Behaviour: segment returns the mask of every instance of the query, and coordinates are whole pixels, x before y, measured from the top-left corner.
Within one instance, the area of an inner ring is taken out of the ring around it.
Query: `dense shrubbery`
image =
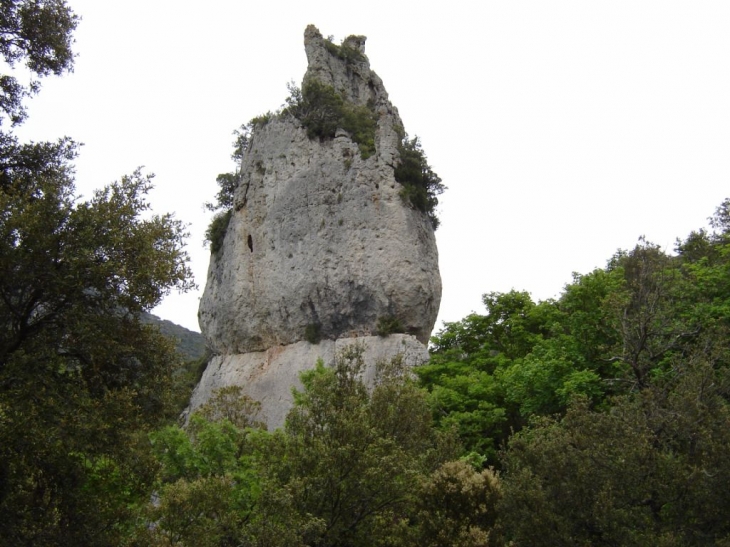
[[[216,179],[219,189],[214,202],[205,202],[205,208],[216,213],[205,232],[205,242],[210,244],[211,253],[216,255],[221,248],[233,212],[234,198],[235,191],[240,181],[240,169],[243,158],[249,146],[253,129],[257,126],[265,125],[270,120],[271,112],[256,118],[250,122],[233,131],[234,139],[231,157],[237,166],[233,172],[219,174]]]
[[[267,481],[248,491],[265,492],[275,500],[250,505],[250,522],[270,522],[287,529],[292,545],[510,545],[514,546],[591,545],[726,546],[730,540],[730,520],[726,514],[730,471],[730,201],[726,201],[712,220],[713,232],[699,230],[678,244],[674,257],[645,241],[612,257],[605,268],[575,277],[558,299],[535,303],[526,292],[490,293],[484,296],[486,315],[475,314],[447,326],[433,338],[431,363],[416,369],[424,392],[411,383],[397,362],[385,368],[372,396],[356,378],[361,366],[357,350],[342,355],[332,370],[319,367],[303,376],[304,391],[300,393],[283,432],[247,436],[262,443],[244,460],[248,475]],[[192,475],[179,487],[194,488],[202,478]],[[247,495],[231,495],[226,503],[252,499]],[[230,526],[225,511],[214,526]],[[246,537],[258,538],[269,532],[260,528]],[[210,502],[201,494],[200,508]],[[464,444],[458,450],[453,434]]]
[[[314,80],[305,81],[301,91],[294,86],[290,86],[290,96],[287,100],[288,105],[284,112],[292,115],[300,121],[307,131],[307,135],[311,139],[317,138],[323,140],[334,138],[337,130],[342,129],[349,133],[353,141],[358,144],[362,158],[366,159],[375,153],[375,132],[377,128],[377,118],[372,106],[355,105],[347,101],[332,87]]]
[[[173,287],[185,292],[193,286],[184,248],[185,226],[170,215],[152,215],[146,197],[152,186],[152,176],[137,171],[82,198],[75,192],[73,163],[79,146],[66,136],[55,142],[21,143],[16,136],[2,129],[0,141],[0,544],[15,547],[72,545],[105,546],[122,544],[133,526],[138,504],[148,501],[156,469],[145,434],[176,414],[172,375],[182,360],[156,328],[141,321],[140,315],[154,307]],[[74,55],[70,48],[78,18],[64,0],[13,0],[0,3],[0,57],[5,61],[0,78],[0,120],[18,124],[26,117],[22,99],[39,90],[39,78],[72,70]],[[12,74],[17,64],[26,68],[17,80]]]
[[[491,471],[480,471],[463,462],[455,461],[456,447],[451,436],[434,431],[424,392],[415,386],[400,359],[379,365],[375,388],[369,393],[360,376],[363,370],[362,347],[352,345],[341,352],[330,369],[321,363],[301,376],[303,390],[295,393],[295,403],[283,430],[272,433],[253,428],[247,418],[255,408],[232,387],[192,417],[187,431],[172,425],[152,436],[161,465],[158,501],[149,505],[147,518],[157,524],[153,527],[141,525],[136,539],[148,545],[267,545],[368,546],[372,545],[437,546],[445,544],[475,547],[487,544],[500,494],[498,480]]]
[[[499,527],[514,545],[727,545],[730,540],[730,521],[722,509],[730,501],[724,485],[730,476],[730,275],[730,201],[725,200],[711,220],[712,232],[701,230],[678,242],[674,256],[643,240],[632,251],[616,253],[605,268],[574,278],[559,299],[534,303],[526,292],[490,293],[483,298],[488,312],[447,325],[433,340],[432,362],[417,371],[428,390],[438,427],[457,430],[467,449],[480,453],[501,469],[502,499],[498,506]]]
[[[558,299],[535,303],[526,292],[485,294],[486,313],[448,324],[433,339],[431,363],[418,369],[420,387],[399,358],[379,365],[372,391],[361,380],[363,347],[347,347],[329,368],[320,363],[301,376],[302,385],[283,429],[268,433],[255,420],[259,407],[234,387],[225,388],[190,417],[187,427],[163,426],[176,418],[171,374],[180,364],[168,340],[138,318],[172,288],[190,289],[183,225],[169,216],[148,216],[145,198],[152,182],[138,171],[82,200],[75,195],[71,164],[77,150],[72,140],[24,145],[5,132],[0,137],[0,517],[3,545],[286,546],[510,547],[608,545],[612,546],[730,546],[730,245],[730,199],[721,204],[707,229],[691,233],[670,255],[643,240],[633,250],[618,252],[604,268],[574,278]],[[64,2],[5,2],[5,57],[27,55],[28,42],[16,39],[18,22],[45,24],[32,41],[51,42],[48,63],[37,64],[37,76],[71,68],[69,44],[76,19]],[[414,206],[430,214],[441,183],[431,172],[417,140],[404,138],[399,179]],[[1,90],[0,115],[21,122],[24,89],[12,81]],[[235,173],[219,177],[218,209],[230,212],[237,179]],[[251,130],[269,122],[265,115],[237,134],[235,159],[240,162]],[[226,229],[223,224],[209,235],[216,242]],[[339,104],[325,89],[324,104]],[[383,321],[383,330],[393,330],[394,320]]]
[[[115,441],[108,448],[93,444],[78,457],[35,442],[22,463],[42,462],[44,474],[36,480],[68,499],[54,508],[84,530],[108,524],[115,542],[132,545],[318,545],[480,546],[625,545],[728,545],[730,522],[726,514],[730,472],[730,202],[725,202],[712,220],[713,232],[699,230],[677,245],[675,257],[642,240],[632,251],[616,253],[605,268],[575,277],[558,299],[535,303],[526,292],[490,293],[483,297],[487,313],[449,324],[433,338],[431,363],[418,369],[419,387],[398,359],[379,366],[375,388],[369,393],[362,381],[362,347],[348,347],[328,369],[321,363],[302,375],[302,386],[283,430],[267,433],[253,420],[259,407],[236,388],[227,388],[191,417],[188,427],[167,426],[150,435],[154,458],[145,437],[131,430],[104,432],[105,425],[127,413],[128,396],[161,408],[163,393],[127,392],[100,407],[66,374],[55,375],[64,391],[82,395],[84,422],[62,428],[74,447],[87,431]],[[16,465],[3,471],[10,485],[23,484],[13,456],[18,441],[28,441],[8,426],[34,408],[17,391],[5,392],[0,414],[0,433],[6,440],[3,457]],[[113,351],[93,345],[109,317],[99,325],[82,323],[92,329],[79,340],[100,356],[114,358],[139,349],[139,331],[115,333]],[[16,500],[34,493],[21,489],[0,500],[0,510],[17,538],[25,540],[17,525],[31,522],[33,514],[16,514]],[[43,409],[72,421],[63,398],[47,382]],[[24,544],[52,544],[63,528],[61,520],[33,529],[34,536]],[[44,420],[25,420],[33,439],[54,434]],[[20,376],[27,354],[10,361],[15,375],[31,386],[34,375]],[[159,379],[137,377],[136,389],[162,386]],[[70,475],[83,478],[81,491],[60,481]],[[148,355],[128,354],[154,365],[150,372],[164,371]],[[73,518],[101,506],[82,526]],[[140,420],[138,433],[143,433],[150,424]],[[88,410],[103,408],[101,416]]]

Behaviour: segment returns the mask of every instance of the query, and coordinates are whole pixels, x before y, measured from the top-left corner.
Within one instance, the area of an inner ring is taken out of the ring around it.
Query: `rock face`
[[[364,377],[366,383],[371,386],[375,376],[374,364],[400,354],[407,365],[414,366],[424,363],[428,358],[427,348],[410,335],[394,334],[388,337],[341,338],[337,340],[323,340],[317,346],[304,341],[286,346],[279,346],[260,352],[216,356],[209,363],[191,399],[190,408],[194,409],[207,401],[216,389],[232,385],[240,385],[248,396],[262,403],[259,414],[253,418],[264,423],[271,429],[282,426],[287,413],[293,402],[292,387],[301,388],[299,373],[313,367],[319,358],[326,363],[332,363],[340,350],[351,344],[362,344],[365,348],[363,359],[367,366]]]
[[[340,48],[327,42],[311,24],[305,31],[305,47],[309,64],[303,83],[315,81],[333,88],[348,104],[369,108],[377,121],[374,138],[375,152],[365,159],[350,134],[339,128],[333,138],[310,139],[300,120],[291,115],[280,115],[255,127],[242,163],[240,182],[234,194],[234,210],[219,252],[212,253],[205,291],[200,303],[199,321],[210,348],[218,355],[197,390],[199,403],[219,381],[250,385],[257,366],[289,367],[290,375],[275,373],[287,397],[300,365],[313,366],[317,356],[328,358],[335,340],[366,337],[372,355],[384,353],[376,349],[387,339],[372,336],[381,318],[396,318],[407,336],[397,340],[411,339],[405,344],[427,343],[438,312],[441,290],[437,250],[432,226],[426,215],[407,204],[400,196],[402,186],[395,180],[394,169],[398,162],[403,125],[378,76],[370,68],[364,53],[365,37],[349,37]],[[318,346],[302,341],[314,332],[323,339]],[[261,399],[265,391],[262,384],[249,390]],[[224,370],[228,366],[240,371],[236,380]],[[270,356],[285,353],[284,361]],[[419,359],[428,358],[424,348]],[[344,49],[353,55],[337,54]]]

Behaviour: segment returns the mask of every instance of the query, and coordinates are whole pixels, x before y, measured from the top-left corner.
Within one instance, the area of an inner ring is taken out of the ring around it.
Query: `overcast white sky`
[[[231,170],[232,130],[260,113],[278,108],[284,102],[287,81],[300,82],[306,68],[302,33],[309,22],[338,41],[349,34],[367,35],[366,53],[398,109],[409,133],[419,135],[431,164],[449,188],[442,198],[437,236],[444,289],[437,327],[483,309],[480,296],[488,291],[528,290],[536,300],[557,296],[575,271],[585,273],[604,264],[617,248],[632,248],[640,234],[670,250],[676,238],[702,226],[730,190],[730,1],[553,0],[441,2],[374,0],[363,2],[280,0],[254,1],[212,0],[72,0],[68,2],[83,19],[76,33],[77,67],[72,75],[46,80],[40,94],[29,103],[30,119],[18,132],[24,139],[43,140],[68,135],[85,144],[77,164],[77,185],[83,196],[142,165],[157,176],[152,202],[155,213],[173,212],[190,226],[189,250],[197,283],[204,288],[209,257],[202,238],[210,216],[201,205],[216,193],[215,175]],[[169,296],[154,313],[196,331],[199,292]]]

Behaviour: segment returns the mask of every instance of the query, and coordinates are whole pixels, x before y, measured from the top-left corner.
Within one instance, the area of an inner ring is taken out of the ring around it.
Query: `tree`
[[[144,431],[170,415],[170,373],[179,361],[170,343],[154,328],[140,323],[140,314],[154,307],[173,287],[185,291],[193,286],[183,246],[185,227],[170,216],[150,216],[145,196],[151,187],[151,177],[136,172],[96,192],[90,200],[82,201],[75,195],[72,164],[79,147],[69,138],[43,143],[20,143],[13,134],[0,130],[0,519],[3,545],[117,545],[123,537],[135,504],[148,497],[154,466]],[[7,118],[13,126],[25,120],[24,99],[38,91],[42,77],[62,74],[73,69],[72,36],[79,20],[64,0],[3,0],[0,4],[0,54],[10,70],[23,63],[33,79],[25,85],[11,73],[0,75],[0,123]]]
[[[168,427],[153,436],[164,477],[159,506],[150,513],[159,526],[151,534],[142,529],[141,535],[172,538],[180,545],[202,545],[212,537],[221,538],[218,544],[264,546],[283,545],[314,545],[322,547],[338,545],[437,545],[439,531],[426,523],[434,521],[438,496],[446,495],[460,503],[440,521],[463,536],[460,545],[483,545],[469,541],[485,537],[493,520],[494,492],[476,493],[473,486],[488,483],[496,489],[496,479],[489,473],[481,474],[458,465],[441,469],[441,465],[455,456],[457,450],[452,436],[437,433],[432,427],[425,395],[414,383],[400,358],[378,365],[376,385],[370,392],[361,379],[363,346],[350,346],[339,353],[331,368],[321,363],[301,375],[303,389],[297,392],[284,429],[272,433],[250,428],[250,401],[235,398],[236,391],[220,391],[213,405],[192,417],[188,428]],[[472,516],[468,510],[489,500],[489,507]],[[459,485],[459,492],[449,492],[451,483]],[[220,492],[216,500],[208,494],[213,490]],[[177,518],[185,510],[186,519]]]
[[[234,130],[235,139],[233,144],[234,150],[231,156],[237,166],[233,172],[219,174],[216,179],[219,189],[214,202],[205,202],[205,208],[216,213],[208,227],[205,234],[205,241],[210,243],[211,253],[215,255],[221,248],[234,208],[234,193],[240,182],[241,174],[241,165],[244,155],[248,148],[252,130],[255,123],[244,124],[238,129]]]
[[[405,530],[410,517],[415,513],[414,504],[420,476],[427,475],[442,463],[455,455],[451,443],[434,432],[424,393],[414,385],[400,359],[380,364],[374,389],[370,393],[361,378],[363,367],[363,346],[353,345],[342,351],[331,368],[318,364],[316,368],[301,375],[304,389],[295,395],[295,405],[287,417],[283,442],[273,469],[280,482],[292,492],[294,505],[302,515],[311,515],[321,520],[324,528],[311,543],[318,546],[392,544]]]
[[[428,389],[436,423],[443,429],[455,428],[467,450],[483,455],[490,464],[497,464],[497,451],[513,429],[519,429],[526,421],[520,410],[529,403],[531,412],[536,410],[535,399],[547,400],[559,378],[544,378],[553,381],[545,385],[533,385],[535,379],[523,364],[540,344],[548,344],[563,316],[553,300],[535,304],[527,292],[511,291],[507,293],[487,293],[483,297],[487,315],[472,314],[460,322],[450,323],[432,338],[431,361],[416,370],[422,385]],[[565,371],[572,371],[571,366],[567,365],[553,367]],[[541,370],[540,363],[531,368]]]
[[[504,455],[503,494],[500,511],[507,537],[515,546],[644,545],[682,546],[687,545],[726,545],[730,537],[730,524],[725,509],[730,501],[726,484],[730,477],[730,416],[726,340],[707,339],[704,350],[674,360],[676,375],[655,381],[640,391],[618,397],[607,411],[591,410],[585,400],[574,401],[563,419],[541,418],[512,438]]]
[[[476,470],[467,461],[458,460],[445,463],[424,480],[417,496],[418,516],[418,540],[416,544],[420,547],[438,547],[446,545],[453,547],[488,547],[503,545],[500,531],[495,527],[498,503],[501,498],[501,482],[492,469]]]
[[[151,189],[151,178],[138,171],[96,192],[89,201],[80,201],[75,194],[70,161],[76,146],[66,139],[41,151],[53,161],[6,171],[7,180],[0,190],[0,485],[0,519],[3,523],[3,539],[13,545],[114,544],[133,503],[146,496],[152,470],[145,448],[144,431],[166,417],[170,393],[170,374],[179,361],[170,343],[153,328],[140,322],[139,313],[153,308],[173,287],[184,291],[192,287],[184,246],[185,226],[168,215],[149,215],[145,194]],[[19,148],[23,154],[38,149],[32,145]]]
[[[65,0],[4,0],[0,9],[0,53],[8,66],[12,68],[22,61],[30,71],[38,77],[44,77],[51,74],[60,75],[72,69],[74,56],[71,47],[73,41],[72,34],[78,23],[79,19],[68,6]],[[15,124],[22,122],[27,115],[22,102],[24,98],[37,92],[41,88],[38,80],[32,81],[26,86],[22,85],[15,76],[8,75],[0,75],[0,110]]]

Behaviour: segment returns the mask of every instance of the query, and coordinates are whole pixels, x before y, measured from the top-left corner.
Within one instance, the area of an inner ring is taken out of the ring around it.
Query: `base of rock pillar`
[[[287,414],[293,405],[292,386],[301,389],[300,372],[313,368],[320,357],[328,367],[333,363],[338,352],[349,345],[358,343],[365,347],[363,356],[365,367],[363,378],[367,385],[372,385],[375,375],[375,365],[379,362],[389,360],[398,355],[402,355],[405,363],[412,367],[425,363],[429,357],[427,348],[412,335],[394,334],[386,337],[372,336],[331,340],[322,340],[318,345],[303,341],[289,345],[275,347],[259,352],[216,356],[212,358],[192,395],[189,407],[185,412],[185,416],[210,399],[216,389],[229,386],[241,386],[244,394],[261,403],[261,409],[256,419],[266,424],[270,431],[283,425]]]

